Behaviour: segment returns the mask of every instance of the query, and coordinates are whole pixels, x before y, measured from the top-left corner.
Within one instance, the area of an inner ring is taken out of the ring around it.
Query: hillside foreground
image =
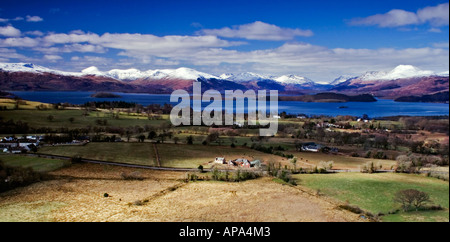
[[[231,221],[235,222],[268,221],[363,221],[358,215],[336,208],[336,204],[297,188],[275,182],[270,178],[266,177],[239,183],[232,183],[209,181],[184,183],[184,173],[176,172],[141,170],[129,168],[90,164],[78,164],[50,172],[56,179],[36,183],[26,187],[19,188],[0,194],[0,221],[161,221]],[[138,172],[144,180],[124,180],[120,175],[123,173]]]

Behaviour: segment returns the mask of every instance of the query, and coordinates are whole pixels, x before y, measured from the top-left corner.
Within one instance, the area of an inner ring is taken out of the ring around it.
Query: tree
[[[148,139],[152,139],[151,140],[156,138],[157,137],[157,133],[156,132],[152,130],[153,131],[150,131],[148,135]]]
[[[173,140],[175,144],[178,144],[179,138],[177,137],[173,137]]]
[[[294,166],[294,170],[296,170],[297,160],[298,162],[297,157],[293,157],[295,158],[291,159],[291,162]]]
[[[428,194],[414,189],[408,189],[406,190],[402,190],[396,193],[394,197],[394,201],[401,204],[402,205],[402,209],[406,212],[407,211],[413,206],[415,207],[416,211],[425,204],[425,203],[430,201],[430,198]]]
[[[69,119],[70,124],[71,122],[72,124],[75,120],[75,118],[71,117]]]
[[[49,115],[48,117],[47,115],[47,120],[51,122],[54,120],[54,116],[53,115]]]
[[[186,139],[186,143],[190,145],[194,144],[193,143],[193,136],[191,135],[192,136],[188,136]]]
[[[205,141],[208,143],[211,143],[217,141],[219,138],[219,133],[217,132],[213,132],[211,133],[207,136]]]
[[[144,142],[145,140],[145,135],[139,135],[138,138],[139,142]]]

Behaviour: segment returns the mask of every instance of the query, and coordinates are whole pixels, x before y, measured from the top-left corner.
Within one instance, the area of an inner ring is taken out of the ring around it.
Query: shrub
[[[33,171],[31,168],[13,167],[5,166],[0,160],[0,192],[6,191],[17,187],[26,186],[35,182],[42,180],[42,175]]]
[[[320,163],[319,161],[319,167],[325,170],[330,170],[332,169],[334,165],[334,161],[330,161],[326,162],[325,161],[321,161]]]
[[[201,165],[199,165],[198,169],[200,173],[203,173],[204,171],[204,167]]]
[[[140,172],[136,171],[135,172],[127,173],[123,172],[121,173],[121,177],[125,180],[144,180],[144,179],[141,174]]]
[[[350,155],[353,157],[360,157],[360,155],[356,152],[354,152]]]
[[[82,157],[80,156],[73,156],[75,157],[71,157],[70,160],[72,164],[81,163],[82,163]]]
[[[374,173],[378,170],[377,169],[373,162],[371,161],[368,162],[362,166],[360,170],[362,174],[363,173],[370,173],[368,174]]]

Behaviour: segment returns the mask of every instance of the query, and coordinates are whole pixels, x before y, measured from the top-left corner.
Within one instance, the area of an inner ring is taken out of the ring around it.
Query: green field
[[[71,157],[78,156],[89,159],[90,159],[123,163],[156,166],[157,164],[154,149],[151,143],[90,143],[83,146],[49,146],[38,149],[40,153],[58,155]]]
[[[333,161],[334,165],[333,169],[344,169],[359,170],[361,166],[369,162],[373,162],[375,166],[381,165],[383,169],[388,170],[395,166],[396,162],[397,161],[391,160],[376,159],[370,158],[355,157],[340,155],[326,154],[322,153],[304,152],[291,152],[294,156],[298,158],[298,166],[307,167],[309,166],[307,164],[319,165],[321,161],[329,162],[327,161]]]
[[[0,112],[0,116],[5,120],[9,120],[11,119],[15,121],[27,122],[30,127],[43,127],[62,128],[60,127],[69,128],[85,128],[88,126],[96,126],[96,120],[107,120],[107,125],[103,126],[127,127],[142,126],[149,125],[158,126],[164,123],[170,122],[167,117],[164,117],[160,120],[150,120],[146,117],[142,116],[124,113],[120,114],[118,119],[113,118],[109,112],[105,111],[88,112],[86,117],[85,115],[85,111],[76,109],[72,110],[56,110],[52,109],[44,110],[38,110],[9,110]],[[53,120],[49,121],[48,116],[53,116]],[[70,118],[74,118],[73,122],[69,121]]]
[[[166,167],[191,168],[197,168],[200,164],[207,168],[211,166],[210,162],[214,161],[215,157],[225,157],[227,160],[240,158],[257,159],[268,162],[282,161],[281,157],[260,152],[247,148],[239,148],[241,147],[232,148],[228,146],[214,146],[175,144],[157,144],[161,162],[161,166]],[[92,143],[82,146],[49,146],[39,149],[39,153],[58,155],[71,157],[76,156],[80,156],[84,158],[123,163],[157,166],[155,153],[152,143],[132,143],[122,142],[120,143]]]
[[[31,167],[34,171],[39,172],[47,172],[55,170],[61,168],[70,162],[56,159],[51,159],[36,157],[32,157],[21,155],[11,155],[1,154],[0,159],[6,166],[17,167],[22,167],[26,168]]]
[[[449,183],[434,178],[430,178],[418,175],[388,173],[374,174],[350,173],[340,173],[323,175],[318,174],[310,175],[303,174],[293,176],[298,179],[298,184],[312,189],[326,195],[359,207],[374,214],[383,213],[387,215],[381,218],[385,221],[449,221]],[[388,212],[401,208],[399,205],[393,202],[393,197],[396,192],[405,189],[416,189],[428,193],[431,199],[431,203],[435,205],[441,205],[446,210],[436,211],[401,212],[388,216]]]

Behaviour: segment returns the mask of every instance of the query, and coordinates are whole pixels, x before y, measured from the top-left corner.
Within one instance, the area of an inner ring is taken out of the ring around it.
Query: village
[[[13,136],[5,137],[0,140],[0,150],[1,150],[5,153],[11,153],[15,154],[20,153],[24,153],[30,151],[37,151],[37,148],[39,145],[43,140],[43,136],[37,136],[31,135],[33,136],[25,136],[17,138],[18,137]]]

